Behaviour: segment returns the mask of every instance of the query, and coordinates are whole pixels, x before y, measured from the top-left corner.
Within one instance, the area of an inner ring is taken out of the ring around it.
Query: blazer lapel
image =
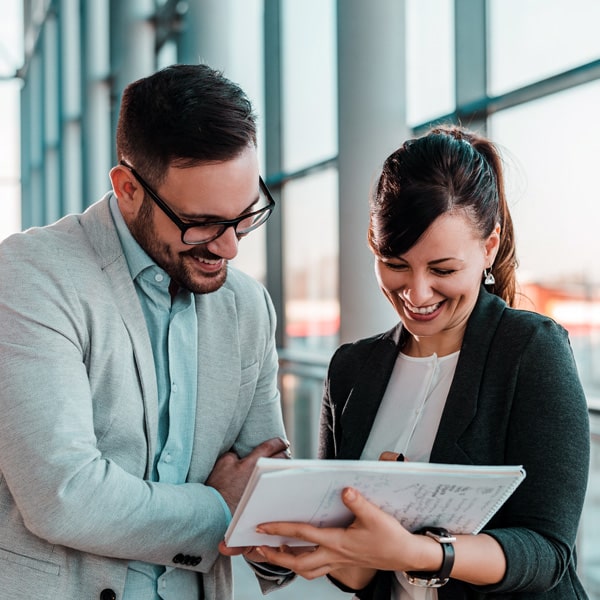
[[[209,294],[196,295],[196,307],[198,323],[198,356],[202,358],[198,362],[198,384],[196,419],[194,445],[204,451],[193,454],[189,477],[191,481],[203,481],[211,470],[217,457],[225,450],[222,445],[226,439],[231,420],[236,410],[241,381],[241,351],[238,330],[238,316],[233,292],[225,286]]]
[[[448,462],[448,457],[454,456],[456,461],[462,460],[469,462],[469,458],[463,453],[458,444],[459,438],[472,421],[478,409],[478,399],[486,365],[486,357],[506,305],[500,298],[488,292],[482,287],[476,304],[467,325],[455,373],[432,450],[430,462]]]
[[[122,320],[130,336],[144,404],[147,448],[146,476],[150,476],[154,459],[158,421],[157,399],[158,395],[152,348],[145,320],[120,242],[110,213],[109,202],[110,192],[99,202],[91,206],[81,217],[80,222],[101,262],[101,267],[109,281],[108,285],[113,295]]]
[[[390,377],[392,370],[400,349],[399,341],[402,327],[399,325],[381,336],[367,358],[360,373],[351,375],[356,382],[353,386],[341,414],[341,424],[342,434],[338,456],[345,459],[359,459],[367,440]]]

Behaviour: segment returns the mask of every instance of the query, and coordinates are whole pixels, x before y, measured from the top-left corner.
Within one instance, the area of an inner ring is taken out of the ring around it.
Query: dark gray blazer
[[[483,288],[468,324],[455,374],[432,450],[430,462],[482,465],[523,464],[527,473],[526,479],[487,526],[485,532],[497,539],[506,554],[507,570],[502,582],[492,586],[478,587],[453,580],[439,590],[439,600],[470,599],[568,600],[588,598],[576,574],[575,540],[587,483],[589,460],[589,427],[587,406],[566,331],[551,319],[532,312],[512,309]],[[406,333],[400,324],[386,333],[341,346],[331,359],[325,389],[321,420],[320,458],[358,459],[365,444]],[[390,600],[391,572],[380,572],[368,587],[356,595],[363,600]]]

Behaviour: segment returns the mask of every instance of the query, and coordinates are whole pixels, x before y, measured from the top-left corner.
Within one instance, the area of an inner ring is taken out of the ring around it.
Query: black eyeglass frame
[[[179,229],[181,232],[181,242],[187,245],[201,245],[209,243],[224,234],[229,227],[233,227],[238,238],[240,238],[261,226],[267,221],[275,207],[275,202],[262,178],[259,175],[259,186],[270,204],[258,210],[230,220],[222,220],[203,222],[197,222],[187,223],[181,220],[178,216],[169,206],[152,188],[139,174],[134,168],[125,161],[121,160],[120,165],[125,167],[129,170],[155,203]],[[220,231],[208,239],[197,242],[191,242],[184,239],[187,231],[193,228],[207,227],[222,226]],[[240,222],[267,213],[264,219],[246,229],[242,232],[238,232],[237,228]]]

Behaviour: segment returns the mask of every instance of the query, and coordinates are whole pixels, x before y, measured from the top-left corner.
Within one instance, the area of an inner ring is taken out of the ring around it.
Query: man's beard
[[[175,252],[168,244],[161,242],[154,226],[153,218],[154,204],[146,195],[137,216],[128,225],[131,234],[147,254],[170,276],[172,281],[193,293],[204,294],[216,291],[224,284],[227,276],[227,263],[217,272],[213,274],[199,274],[197,270],[193,269],[191,264],[196,258],[218,260],[222,258],[209,252],[204,245],[190,246],[190,250],[183,252]]]

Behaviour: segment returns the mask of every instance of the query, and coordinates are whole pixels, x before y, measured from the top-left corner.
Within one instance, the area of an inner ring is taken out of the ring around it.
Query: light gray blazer
[[[143,315],[108,207],[108,195],[81,215],[69,215],[54,225],[14,235],[0,245],[0,584],[1,596],[14,600],[95,599],[107,588],[121,598],[129,559],[192,569],[202,574],[206,600],[226,600],[233,597],[230,561],[218,554],[217,546],[227,527],[223,508],[213,491],[203,485],[219,455],[231,449],[243,456],[264,439],[284,435],[276,376],[278,366],[274,339],[275,315],[266,290],[251,278],[230,267],[227,282],[218,292],[195,296],[198,318],[198,390],[193,453],[187,484],[175,485],[148,482],[157,436],[157,394],[152,351]],[[172,561],[179,554],[202,558],[198,565],[185,567]]]

